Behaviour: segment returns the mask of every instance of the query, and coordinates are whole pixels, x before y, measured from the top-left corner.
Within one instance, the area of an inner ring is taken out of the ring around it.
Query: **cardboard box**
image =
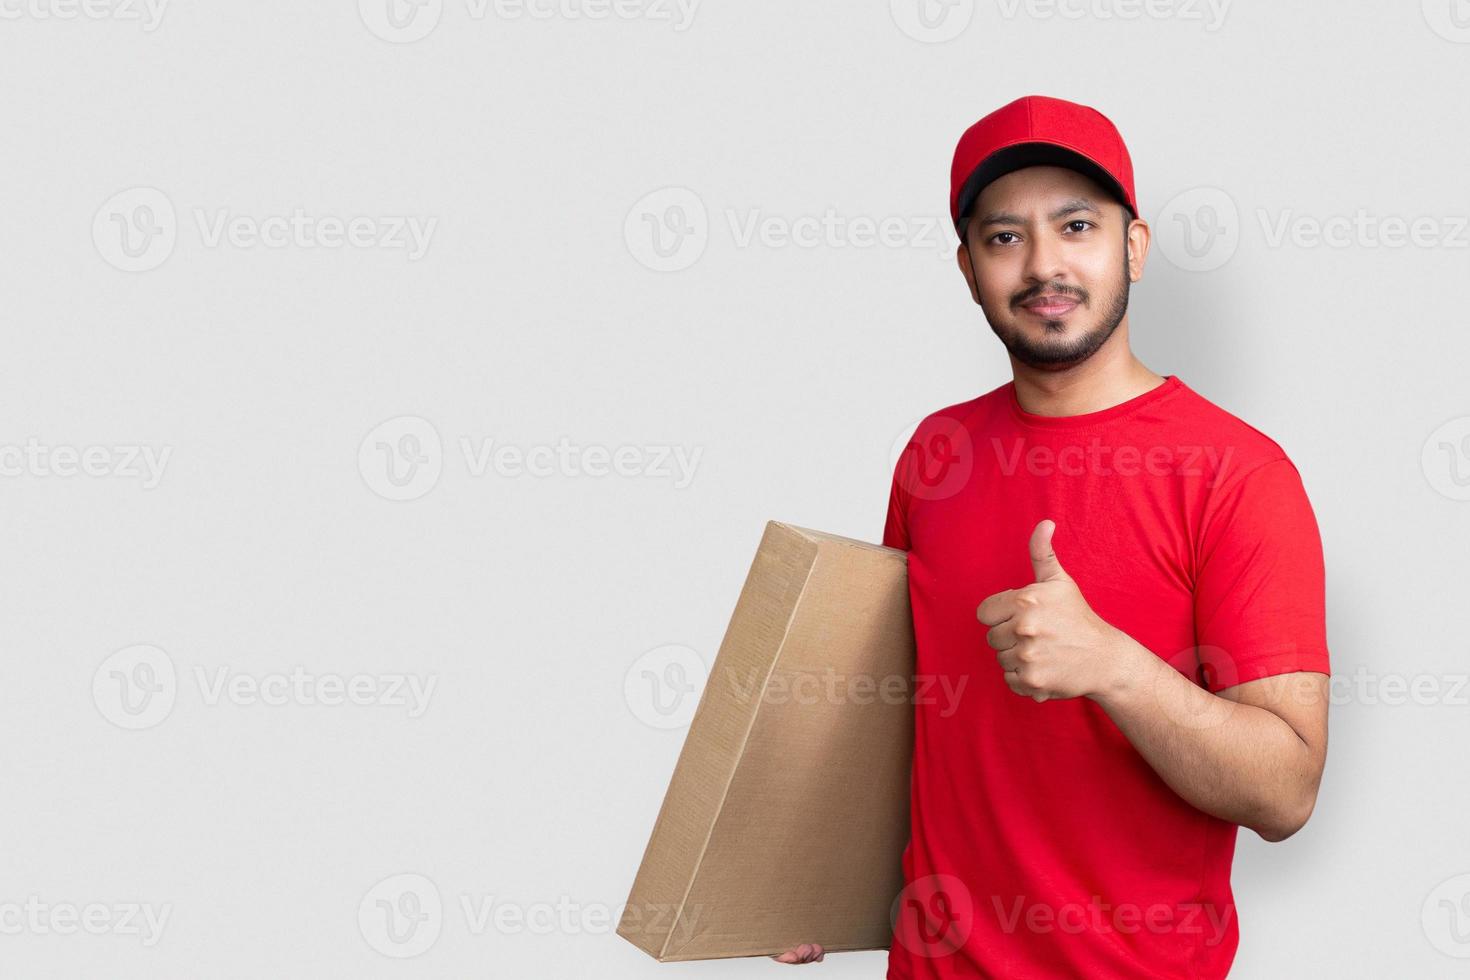
[[[902,887],[901,858],[909,836],[910,769],[913,733],[913,639],[905,552],[772,521],[767,526],[696,710],[617,933],[661,961],[776,954],[808,941],[834,951],[888,948],[892,937],[890,910]]]

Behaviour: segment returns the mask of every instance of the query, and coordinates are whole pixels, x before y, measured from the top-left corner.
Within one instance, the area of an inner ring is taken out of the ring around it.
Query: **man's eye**
[[[1067,223],[1067,226],[1070,230],[1074,226],[1083,226],[1076,230],[1080,231],[1092,226],[1091,222],[1082,219],[1078,219]]]
[[[991,241],[998,244],[1009,244],[1007,242],[999,240],[1006,237],[1014,238],[1016,237],[1014,233],[1008,232],[1001,232],[992,237]]]

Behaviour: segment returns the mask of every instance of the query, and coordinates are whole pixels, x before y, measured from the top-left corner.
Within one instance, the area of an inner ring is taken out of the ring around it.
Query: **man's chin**
[[[1024,327],[1002,336],[1002,341],[1013,356],[1029,367],[1045,370],[1059,370],[1074,366],[1096,352],[1096,347],[1084,344],[1079,346],[1077,338],[1085,335],[1065,325],[1058,324],[1055,329],[1048,327],[1044,330],[1038,326]]]
[[[1028,352],[1012,349],[1011,353],[1022,363],[1033,370],[1053,372],[1060,372],[1077,366],[1085,361],[1095,352],[1058,359],[1039,358]]]

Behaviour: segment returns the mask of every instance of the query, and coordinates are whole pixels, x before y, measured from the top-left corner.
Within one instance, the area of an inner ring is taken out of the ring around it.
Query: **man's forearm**
[[[1119,661],[1114,684],[1092,696],[1157,773],[1179,795],[1200,810],[1253,829],[1267,840],[1281,840],[1295,832],[1308,819],[1315,797],[1317,771],[1310,748],[1282,718],[1263,708],[1234,702],[1204,690],[1120,630],[1117,648],[1109,653]]]

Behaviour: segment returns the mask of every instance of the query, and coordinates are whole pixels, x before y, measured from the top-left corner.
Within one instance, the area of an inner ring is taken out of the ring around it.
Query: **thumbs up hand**
[[[1030,554],[1035,582],[989,596],[977,608],[977,620],[989,627],[985,640],[994,649],[1008,686],[1015,694],[1032,697],[1036,702],[1100,694],[1112,687],[1122,669],[1125,634],[1100,618],[1088,604],[1074,580],[1065,571],[1051,545],[1056,523],[1045,519],[1036,526],[1030,540]]]

